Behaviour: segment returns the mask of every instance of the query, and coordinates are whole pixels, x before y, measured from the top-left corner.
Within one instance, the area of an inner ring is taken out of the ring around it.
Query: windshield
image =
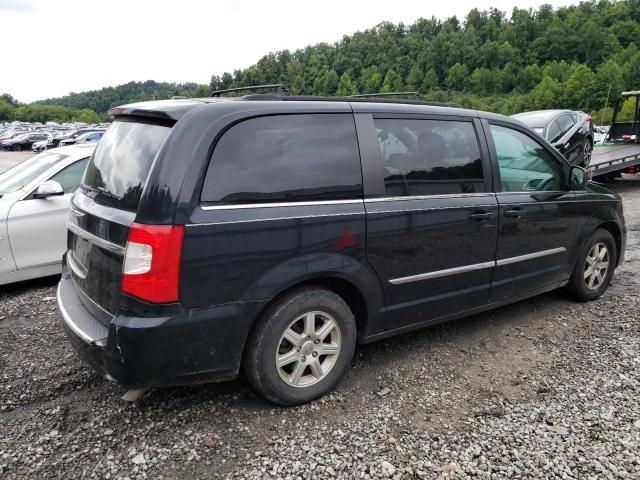
[[[143,190],[146,184],[146,180],[156,155],[170,131],[169,127],[153,124],[124,121],[115,121],[102,137],[88,166],[83,180],[82,189],[100,203],[122,209],[136,211]]]
[[[0,175],[0,196],[9,193],[17,191],[27,185],[46,172],[50,168],[68,156],[56,153],[45,152],[21,163],[4,173]]]

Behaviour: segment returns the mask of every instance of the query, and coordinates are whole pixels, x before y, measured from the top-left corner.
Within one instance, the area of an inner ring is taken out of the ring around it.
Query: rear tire
[[[598,229],[593,234],[580,253],[569,282],[567,288],[574,298],[580,301],[590,301],[598,299],[605,292],[609,285],[614,272],[617,255],[617,249],[615,239],[609,231],[602,229]]]
[[[267,310],[251,332],[247,344],[243,366],[244,373],[254,388],[271,402],[284,406],[298,405],[311,401],[332,390],[350,366],[356,343],[356,330],[355,319],[349,307],[341,297],[328,290],[312,287],[292,291]]]

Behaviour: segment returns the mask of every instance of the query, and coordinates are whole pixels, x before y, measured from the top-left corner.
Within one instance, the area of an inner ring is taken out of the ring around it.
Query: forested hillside
[[[42,101],[44,105],[59,105],[73,110],[90,109],[103,115],[112,106],[138,100],[168,98],[173,95],[202,96],[214,89],[277,82],[287,83],[295,94],[334,95],[410,90],[422,92],[427,99],[456,102],[466,107],[495,111],[507,114],[526,110],[559,107],[584,110],[600,116],[600,110],[624,89],[640,88],[640,16],[640,0],[611,1],[601,0],[555,9],[545,4],[534,11],[515,8],[512,12],[471,10],[464,20],[453,17],[448,19],[422,18],[411,25],[384,23],[365,31],[346,36],[334,44],[322,43],[299,50],[270,53],[248,68],[213,76],[209,85],[138,82]],[[425,2],[425,17],[429,8]]]
[[[347,37],[334,44],[320,44],[293,52],[283,51],[266,55],[250,68],[212,78],[212,88],[280,81],[287,82],[295,93],[326,95],[410,90],[423,92],[429,99],[454,101],[467,107],[491,110],[508,114],[526,110],[559,107],[595,111],[604,107],[610,88],[613,98],[624,89],[640,88],[640,51],[636,44],[640,39],[640,0],[614,1],[582,2],[578,5],[555,10],[545,4],[535,11],[516,9],[508,14],[495,9],[488,11],[471,10],[463,22],[454,17],[444,20],[420,19],[411,25],[385,23]]]

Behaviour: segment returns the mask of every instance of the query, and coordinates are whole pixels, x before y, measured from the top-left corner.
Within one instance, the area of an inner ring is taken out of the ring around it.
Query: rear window
[[[306,114],[267,116],[246,120],[230,128],[217,143],[206,175],[201,198],[203,202],[225,204],[343,199],[362,196],[362,176],[354,122],[351,114]]]
[[[102,138],[95,151],[94,155],[89,162],[82,184],[82,189],[99,203],[121,209],[132,211],[136,211],[150,170],[154,159],[160,148],[170,131],[169,127],[153,124],[124,121],[117,121],[112,124]]]

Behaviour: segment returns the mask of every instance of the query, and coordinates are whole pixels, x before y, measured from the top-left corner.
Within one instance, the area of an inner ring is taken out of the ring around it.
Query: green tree
[[[546,75],[531,93],[531,107],[534,109],[549,109],[558,108],[561,94],[561,87],[558,81]]]
[[[347,96],[356,94],[357,90],[354,83],[352,81],[351,77],[348,72],[345,72],[340,78],[336,94],[339,96]]]
[[[384,92],[399,92],[403,90],[403,82],[401,76],[393,69],[389,69],[386,74],[384,80],[381,91]]]
[[[462,91],[469,73],[467,66],[459,63],[455,63],[449,70],[446,77],[445,84],[448,88],[453,90]]]
[[[412,91],[418,91],[421,89],[423,82],[423,74],[421,70],[418,66],[413,66],[410,70],[406,81],[408,89]]]
[[[421,91],[424,92],[437,88],[439,83],[438,81],[438,77],[434,68],[430,68],[427,72],[422,83],[421,87]]]

